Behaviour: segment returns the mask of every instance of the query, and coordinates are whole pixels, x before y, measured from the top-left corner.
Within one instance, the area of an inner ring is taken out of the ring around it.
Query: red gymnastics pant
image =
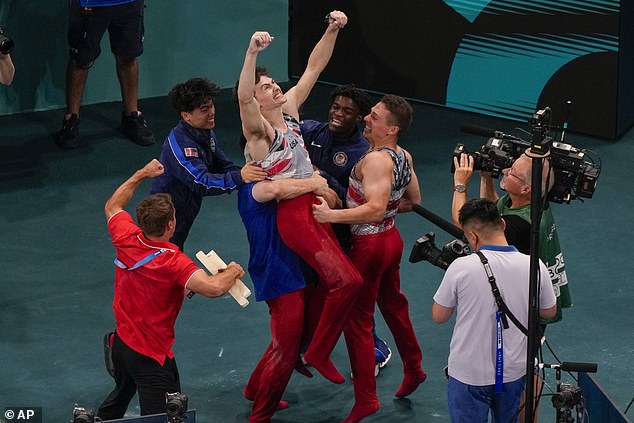
[[[247,399],[254,401],[249,421],[250,423],[263,422],[269,422],[276,410],[293,372],[298,357],[302,332],[305,305],[304,288],[266,301],[269,308],[272,341],[254,370],[244,390],[244,394]]]
[[[417,374],[422,371],[421,363],[422,355],[409,315],[408,302],[400,287],[400,264],[403,248],[403,242],[397,229],[394,227],[389,230],[381,233],[369,235],[353,235],[350,257],[355,266],[359,271],[364,281],[345,329],[344,334],[352,366],[355,397],[355,406],[368,408],[379,404],[376,392],[374,340],[372,334],[374,312],[377,302],[384,318],[392,333],[403,362],[406,374]]]
[[[320,283],[327,292],[321,316],[304,357],[306,362],[316,367],[322,366],[326,363],[342,332],[356,296],[362,284],[361,277],[339,245],[330,226],[318,223],[313,217],[312,206],[315,201],[315,194],[305,194],[296,198],[279,202],[277,212],[277,223],[279,232],[285,244],[295,252],[317,272]]]

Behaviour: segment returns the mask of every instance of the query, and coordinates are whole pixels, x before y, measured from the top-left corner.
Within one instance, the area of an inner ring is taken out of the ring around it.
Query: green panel
[[[275,36],[276,41],[262,56],[262,63],[269,67],[278,80],[287,81],[288,0],[245,1],[193,0],[184,1],[146,0],[145,21],[145,51],[140,59],[139,98],[164,96],[174,84],[195,76],[205,76],[223,87],[232,86],[238,77],[245,51],[251,34],[257,30],[267,30]],[[67,1],[24,0],[1,0],[0,5],[0,25],[5,26],[7,33],[16,43],[13,59],[16,66],[16,76],[11,87],[0,87],[0,115],[65,107],[65,75],[68,47],[66,39],[67,23]],[[91,70],[85,92],[83,105],[120,100],[120,92],[115,70],[115,64],[106,34],[102,43],[102,53]]]

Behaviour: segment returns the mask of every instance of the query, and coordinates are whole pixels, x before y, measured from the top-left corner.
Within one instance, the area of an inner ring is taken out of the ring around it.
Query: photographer
[[[529,273],[530,256],[521,253],[507,243],[504,233],[505,223],[493,202],[485,199],[473,199],[463,205],[458,214],[458,220],[472,249],[478,253],[456,259],[448,268],[434,297],[432,308],[432,319],[439,324],[448,321],[456,308],[457,315],[451,341],[448,362],[448,408],[452,422],[473,421],[487,421],[490,411],[493,416],[493,421],[503,423],[515,421],[525,378],[527,338],[514,322],[511,313],[521,325],[526,326],[528,321]],[[556,312],[556,301],[546,266],[540,261],[540,285],[539,308],[541,317],[552,318]],[[494,283],[500,291],[497,299],[492,291]],[[509,323],[503,327],[504,320],[502,316],[508,317]],[[498,298],[505,304],[506,308],[499,306]],[[493,345],[501,345],[496,352]],[[489,281],[492,273],[495,282]],[[501,315],[500,309],[507,311]]]
[[[510,245],[514,245],[519,251],[526,254],[530,254],[531,202],[531,181],[532,159],[523,153],[513,164],[510,168],[503,169],[499,187],[507,192],[501,197],[497,195],[491,172],[481,172],[480,197],[495,202],[497,207],[506,223],[505,235]],[[564,261],[552,212],[548,202],[546,202],[542,215],[540,227],[540,259],[546,264],[551,276],[551,281],[557,297],[557,315],[547,323],[558,322],[562,317],[562,308],[567,308],[571,306],[571,301]],[[454,164],[455,168],[452,209],[452,218],[455,225],[460,226],[459,218],[459,210],[465,203],[467,199],[467,186],[473,173],[474,165],[473,157],[463,153],[460,158],[454,157]],[[554,181],[549,162],[545,160],[542,177],[543,184],[542,188],[545,194],[547,182],[549,191]]]
[[[0,27],[0,84],[5,85],[10,85],[13,80],[15,72],[15,68],[11,58],[10,53],[13,48],[13,41],[12,41],[4,35],[4,31],[2,27]]]

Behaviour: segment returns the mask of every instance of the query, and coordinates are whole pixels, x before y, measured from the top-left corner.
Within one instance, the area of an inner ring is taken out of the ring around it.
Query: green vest
[[[557,299],[557,315],[551,320],[542,320],[542,323],[553,323],[562,320],[562,308],[568,308],[572,306],[572,302],[570,294],[564,260],[561,250],[558,235],[550,206],[547,209],[543,211],[540,226],[540,258],[545,264],[548,269]],[[517,208],[510,208],[510,195],[506,194],[497,201],[497,207],[502,216],[514,215],[521,218],[530,224],[531,222],[531,206],[529,205]]]

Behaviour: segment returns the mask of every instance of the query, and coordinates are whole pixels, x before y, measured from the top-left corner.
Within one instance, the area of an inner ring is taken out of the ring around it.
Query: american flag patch
[[[196,157],[200,156],[198,154],[197,148],[184,148],[184,153],[186,157]]]

